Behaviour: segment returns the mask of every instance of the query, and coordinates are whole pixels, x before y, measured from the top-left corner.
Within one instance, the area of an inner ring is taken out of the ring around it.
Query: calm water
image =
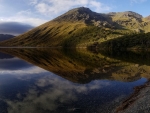
[[[1,53],[0,54],[0,113],[109,113],[114,112],[117,107],[131,94],[133,93],[133,88],[140,85],[144,84],[149,78],[150,69],[149,64],[149,54],[131,53],[133,52],[128,53],[126,52],[122,53],[118,52],[92,52],[84,50],[62,50],[40,49],[0,49]]]

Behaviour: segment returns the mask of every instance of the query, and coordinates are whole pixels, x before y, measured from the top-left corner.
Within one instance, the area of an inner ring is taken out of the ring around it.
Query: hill
[[[0,34],[0,41],[2,41],[10,39],[16,36],[5,34]]]
[[[39,47],[70,47],[86,47],[96,43],[99,43],[112,39],[128,34],[144,32],[149,32],[150,30],[150,23],[144,19],[141,15],[131,11],[115,13],[110,13],[106,14],[98,13],[92,11],[88,8],[82,7],[78,8],[76,8],[71,10],[60,16],[52,20],[25,33],[21,35],[7,41],[0,43],[0,46],[12,46]]]

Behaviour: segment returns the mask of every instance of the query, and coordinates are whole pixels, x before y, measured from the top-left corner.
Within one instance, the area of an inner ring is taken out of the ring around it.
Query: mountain
[[[134,29],[133,28],[135,29],[140,27],[142,20],[143,16],[142,18],[142,15],[139,14],[131,11],[127,11],[125,12],[119,12],[115,13],[117,12],[108,13],[108,14],[112,19],[112,20],[120,25],[124,28]]]
[[[10,39],[16,36],[5,34],[0,34],[0,41],[2,41]]]
[[[126,35],[127,34],[137,33],[144,32],[149,32],[150,30],[150,23],[146,21],[145,20],[141,15],[131,11],[122,12],[118,12],[118,13],[114,12],[106,14],[98,13],[92,11],[88,8],[82,7],[78,8],[76,8],[71,10],[60,16],[52,20],[25,33],[21,35],[7,41],[0,43],[0,46],[16,46],[37,47],[56,47],[60,46],[67,47],[86,47],[96,43],[98,43]]]
[[[142,17],[143,19],[142,15],[139,14],[131,11],[128,11],[124,12],[112,12],[107,14],[112,17],[112,19],[117,21],[120,20],[132,20],[133,19],[139,21],[139,22],[142,21]]]

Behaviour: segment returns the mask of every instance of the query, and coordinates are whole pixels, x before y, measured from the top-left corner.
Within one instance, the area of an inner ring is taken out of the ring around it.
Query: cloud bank
[[[33,26],[26,24],[24,24],[16,22],[1,22],[0,25],[0,34],[5,34],[18,35],[30,30],[31,28],[32,30]]]

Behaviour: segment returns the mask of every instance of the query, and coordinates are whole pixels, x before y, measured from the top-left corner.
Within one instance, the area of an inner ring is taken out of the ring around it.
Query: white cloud
[[[26,11],[21,11],[16,14],[15,16],[10,18],[10,20],[14,19],[13,20],[18,22],[27,23],[31,25],[36,26],[40,25],[48,21],[48,20],[37,17],[39,15],[35,13],[33,14],[34,13],[30,10],[24,10]]]
[[[140,3],[148,1],[146,0],[131,0],[132,5],[134,3]]]
[[[20,11],[16,14],[19,16],[20,15],[31,15],[32,14],[31,10],[22,10],[24,11]]]
[[[93,10],[98,12],[102,12],[109,11],[111,8],[108,6],[96,0],[75,0],[77,1],[73,0],[44,0],[40,2],[35,1],[37,2],[34,2],[35,4],[35,9],[40,13],[43,15],[54,16],[58,16],[58,15],[67,11],[70,9],[77,7],[82,7],[82,6],[91,8]],[[30,2],[32,3],[34,1]]]
[[[95,6],[95,11],[98,12],[105,11],[109,11],[111,8],[110,7],[103,4],[99,2],[95,1],[91,1],[90,4],[90,6],[94,8]],[[104,9],[103,10],[103,8],[104,8]]]
[[[9,17],[2,17],[1,15],[0,19],[0,23],[7,22],[18,22],[28,24],[34,26],[38,26],[50,20],[43,18],[42,18],[40,14],[39,14],[34,11],[32,10],[34,9],[28,9],[26,10],[22,10],[18,12],[12,16],[8,18]]]
[[[7,22],[18,22],[28,24],[34,26],[38,26],[48,21],[48,20],[38,18],[34,18],[25,16],[18,17],[20,16],[15,16],[17,17],[10,17],[9,19],[6,17],[0,18],[0,23]]]
[[[36,10],[37,8],[38,12],[42,13],[46,13],[49,9],[50,10],[48,5],[45,3],[39,3],[38,5],[37,3]]]
[[[28,2],[32,5],[33,5],[37,4],[38,0],[31,0]]]

